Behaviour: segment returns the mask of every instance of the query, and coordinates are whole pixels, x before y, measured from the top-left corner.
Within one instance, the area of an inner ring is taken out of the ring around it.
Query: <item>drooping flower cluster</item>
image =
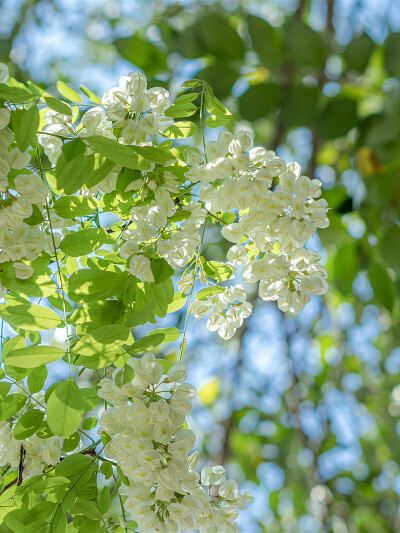
[[[18,440],[13,437],[11,425],[7,422],[0,422],[0,466],[10,465],[12,467],[22,467],[22,477],[25,478],[43,473],[44,469],[48,466],[60,463],[61,449],[61,439],[55,436],[43,439],[35,435],[23,440]]]
[[[260,282],[259,295],[264,300],[277,300],[279,308],[284,311],[300,311],[310,299],[310,294],[323,294],[328,290],[326,269],[318,264],[320,257],[317,252],[307,250],[303,247],[317,228],[325,228],[329,223],[327,217],[328,205],[324,199],[316,200],[321,194],[321,182],[301,175],[300,166],[294,163],[288,165],[273,152],[260,147],[252,148],[252,140],[247,132],[240,132],[236,137],[223,131],[216,142],[206,144],[206,154],[217,156],[205,165],[195,166],[185,175],[194,182],[207,181],[200,191],[200,197],[207,209],[213,213],[233,211],[238,219],[222,228],[222,237],[235,244],[228,251],[227,257],[231,264],[242,270],[243,281],[249,283]]]
[[[250,316],[252,311],[252,305],[246,301],[246,292],[243,286],[239,284],[228,288],[215,287],[215,293],[201,299],[197,295],[197,300],[190,306],[190,311],[195,317],[196,321],[204,316],[209,316],[207,323],[207,328],[211,331],[217,331],[219,336],[226,340],[233,336],[237,328],[241,327],[244,320]]]
[[[137,523],[139,532],[155,531],[169,533],[199,528],[202,533],[233,532],[240,531],[235,522],[239,511],[252,501],[251,493],[240,494],[235,480],[226,480],[224,467],[204,467],[201,477],[195,470],[198,453],[190,454],[195,442],[195,434],[190,430],[184,428],[185,416],[191,412],[190,400],[195,394],[194,387],[184,382],[187,376],[185,366],[175,363],[165,375],[161,365],[152,353],[145,353],[141,359],[132,359],[127,363],[133,375],[126,383],[120,382],[119,369],[114,370],[112,379],[103,379],[97,394],[113,406],[102,413],[100,421],[101,428],[111,439],[104,451],[106,457],[116,461],[129,481],[129,486],[123,486],[120,491],[126,496],[125,507]],[[215,488],[205,491],[202,485]]]
[[[39,255],[50,243],[46,233],[39,230],[38,226],[28,225],[23,221],[31,216],[35,205],[41,210],[48,193],[39,177],[23,169],[27,166],[30,160],[30,155],[22,152],[16,147],[9,149],[14,140],[14,136],[11,130],[7,127],[10,119],[10,111],[4,107],[0,112],[0,263],[12,261],[17,279],[26,279],[32,275],[33,269],[22,261],[27,260],[35,260]],[[4,296],[6,289],[0,286],[0,296]],[[24,172],[16,175],[15,170],[20,170]]]
[[[24,409],[22,413],[16,414],[13,420],[0,422],[0,466],[10,465],[21,469],[22,479],[43,473],[47,467],[58,464],[60,461],[63,439],[57,436],[53,436],[46,438],[41,438],[34,434],[22,440],[16,439],[13,435],[13,430],[20,415],[29,411]],[[44,411],[42,404],[44,394],[43,391],[32,395],[30,405],[36,409]],[[23,391],[25,386],[21,383],[20,387]]]

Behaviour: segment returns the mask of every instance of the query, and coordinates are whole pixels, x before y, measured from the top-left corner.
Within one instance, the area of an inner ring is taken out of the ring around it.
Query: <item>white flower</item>
[[[152,272],[150,264],[150,260],[146,257],[142,255],[134,255],[129,259],[129,264],[127,268],[128,272],[146,282],[154,282],[154,276]]]
[[[34,269],[30,266],[20,262],[15,262],[17,263],[13,263],[14,271],[15,269],[15,274],[18,279],[24,280],[29,278],[33,275]]]
[[[238,485],[236,481],[232,479],[229,479],[222,483],[220,487],[219,488],[219,495],[223,498],[227,500],[234,500],[238,498],[239,494],[239,490]]]

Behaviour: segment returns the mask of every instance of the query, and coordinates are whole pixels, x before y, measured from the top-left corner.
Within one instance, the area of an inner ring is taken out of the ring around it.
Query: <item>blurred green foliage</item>
[[[400,224],[400,33],[393,33],[387,20],[387,37],[379,43],[365,32],[353,33],[346,44],[338,38],[339,2],[320,0],[283,3],[280,20],[268,20],[268,10],[279,11],[279,2],[242,2],[232,9],[217,5],[156,3],[150,21],[132,28],[131,36],[111,32],[107,40],[87,38],[89,60],[101,62],[103,57],[123,59],[150,75],[152,84],[176,87],[181,76],[204,79],[213,86],[217,97],[224,99],[242,126],[252,128],[259,143],[297,159],[301,156],[304,173],[322,179],[330,207],[330,227],[320,233],[331,288],[326,298],[315,300],[314,311],[295,318],[284,317],[264,304],[259,311],[272,314],[275,330],[261,336],[258,352],[246,349],[246,338],[256,336],[259,327],[253,317],[230,348],[231,365],[220,385],[214,381],[200,398],[214,414],[218,425],[205,436],[204,447],[230,466],[239,465],[247,479],[260,486],[252,516],[243,530],[247,533],[266,531],[357,533],[391,532],[400,530],[399,504],[400,480],[398,444],[400,425],[400,390],[397,385],[400,369]],[[286,363],[287,382],[280,389],[280,400],[275,410],[262,408],[274,385],[273,379],[257,382],[247,357],[260,358],[268,334],[279,338],[279,354]],[[6,59],[38,2],[24,2],[16,22],[1,49],[0,60]],[[113,30],[123,19],[102,11],[101,5],[90,13],[91,20],[105,22]],[[311,16],[317,3],[325,6],[318,32]],[[30,76],[24,65],[14,66],[15,73],[24,80]],[[314,360],[315,366],[306,364],[307,356]],[[220,405],[228,406],[221,415]],[[217,435],[220,446],[214,444]]]

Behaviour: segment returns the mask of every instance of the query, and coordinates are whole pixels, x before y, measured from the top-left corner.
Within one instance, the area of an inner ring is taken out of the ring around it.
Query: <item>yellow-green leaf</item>
[[[37,331],[49,329],[56,327],[62,322],[60,317],[52,310],[43,306],[27,304],[16,305],[7,305],[1,308],[0,309],[0,316],[14,328],[21,328],[28,331]]]

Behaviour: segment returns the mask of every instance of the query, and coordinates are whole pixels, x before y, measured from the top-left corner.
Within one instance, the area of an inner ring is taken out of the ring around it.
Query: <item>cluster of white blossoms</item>
[[[10,465],[12,467],[22,467],[22,477],[25,478],[44,473],[46,467],[58,464],[60,460],[62,445],[62,439],[55,436],[43,439],[35,435],[23,440],[18,440],[13,437],[12,426],[9,422],[0,422],[0,466]]]
[[[10,465],[12,467],[16,467],[21,468],[22,478],[25,478],[41,474],[50,466],[59,464],[63,442],[62,438],[55,436],[44,438],[33,435],[21,441],[13,437],[13,429],[21,414],[29,412],[25,409],[13,418],[14,420],[0,422],[0,466]],[[44,399],[44,392],[42,391],[31,396],[31,405],[36,409],[45,411],[42,403]],[[20,386],[23,392],[26,390],[21,381]]]
[[[250,316],[252,312],[252,305],[246,301],[246,292],[243,286],[239,284],[227,288],[215,287],[216,293],[210,295],[203,299],[198,299],[192,303],[189,310],[194,316],[197,322],[201,317],[209,316],[207,323],[207,328],[211,331],[217,331],[219,336],[226,340],[232,337],[238,328],[242,326],[244,320]]]
[[[213,152],[215,158],[205,164],[194,166],[186,175],[192,182],[203,181],[209,182],[201,188],[199,195],[205,206],[212,213],[232,211],[238,219],[222,228],[223,237],[234,244],[228,251],[227,258],[231,265],[241,270],[243,281],[247,283],[259,282],[259,296],[266,300],[276,300],[281,311],[300,311],[310,299],[310,294],[324,294],[328,289],[326,269],[319,264],[320,257],[317,252],[307,250],[304,246],[317,228],[327,227],[329,223],[327,216],[328,206],[324,199],[315,200],[321,195],[321,182],[301,175],[300,166],[295,163],[287,164],[273,152],[260,147],[252,148],[252,137],[246,132],[241,131],[235,136],[226,132],[221,133],[217,142],[207,143],[206,150],[208,160]]]
[[[204,467],[201,476],[195,471],[198,453],[190,454],[195,442],[195,434],[185,427],[185,416],[191,412],[190,400],[195,394],[194,386],[184,382],[187,375],[185,367],[181,364],[174,364],[165,375],[162,366],[150,352],[144,354],[140,360],[132,358],[127,364],[133,376],[126,383],[118,381],[122,370],[116,368],[111,379],[102,379],[99,385],[98,395],[113,406],[103,412],[100,419],[101,432],[106,432],[110,439],[104,451],[107,458],[116,460],[130,484],[122,485],[120,491],[126,497],[124,507],[138,524],[138,531],[171,533],[198,529],[203,533],[233,533],[240,531],[235,521],[240,510],[253,500],[251,493],[240,494],[235,480],[226,480],[224,467]],[[205,491],[203,485],[210,487]]]
[[[26,171],[16,175],[15,171],[22,170],[29,164],[30,155],[22,152],[16,147],[9,149],[14,140],[14,136],[11,130],[7,127],[10,119],[10,111],[4,107],[0,111],[0,263],[12,261],[16,277],[23,279],[29,278],[34,270],[22,260],[35,260],[49,243],[47,234],[36,227],[27,225],[24,220],[33,214],[33,206],[37,205],[41,211],[48,192],[46,188],[38,176]],[[0,296],[4,296],[6,291],[5,287],[0,287]],[[14,171],[10,177],[10,171]]]

